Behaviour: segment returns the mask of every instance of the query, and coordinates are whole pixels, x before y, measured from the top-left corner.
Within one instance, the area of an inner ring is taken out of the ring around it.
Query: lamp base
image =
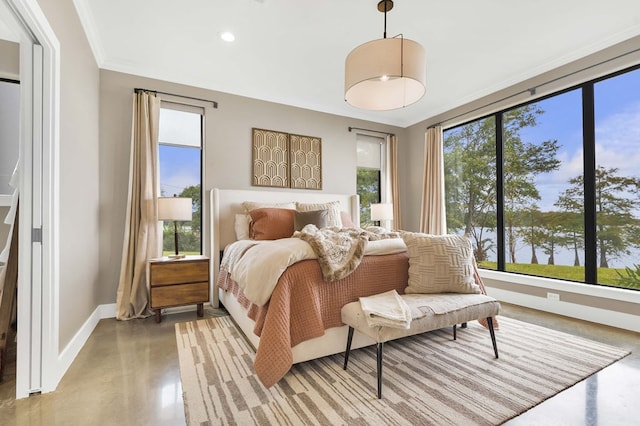
[[[186,257],[186,255],[182,254],[175,254],[171,255],[166,256],[171,259],[182,259]]]

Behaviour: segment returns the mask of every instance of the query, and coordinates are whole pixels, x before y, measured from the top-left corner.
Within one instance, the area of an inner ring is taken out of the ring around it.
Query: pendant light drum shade
[[[352,50],[346,59],[345,68],[345,100],[351,105],[358,108],[369,110],[390,110],[404,107],[414,103],[421,99],[426,91],[426,54],[424,49],[419,43],[400,37],[374,40],[361,45]]]

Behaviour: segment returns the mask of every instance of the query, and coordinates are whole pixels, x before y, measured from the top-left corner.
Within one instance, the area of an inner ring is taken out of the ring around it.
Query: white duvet
[[[284,239],[264,241],[246,240],[237,241],[231,244],[225,249],[221,269],[229,272],[233,280],[240,286],[248,300],[259,306],[263,306],[269,299],[280,277],[287,267],[297,262],[308,259],[316,259],[317,257],[310,245],[305,241],[298,238],[286,238]],[[372,241],[368,242],[365,251],[365,255],[383,255],[403,252],[407,249],[402,238],[393,238]]]

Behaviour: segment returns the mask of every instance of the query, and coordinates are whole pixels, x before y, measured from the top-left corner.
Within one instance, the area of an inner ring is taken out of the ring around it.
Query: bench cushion
[[[467,294],[443,293],[441,294],[406,294],[401,296],[411,309],[412,319],[410,329],[404,329],[388,327],[369,327],[359,301],[353,302],[344,306],[341,312],[342,322],[379,342],[384,342],[395,339],[438,329],[470,321],[498,315],[500,310],[500,304],[495,298],[481,294]]]

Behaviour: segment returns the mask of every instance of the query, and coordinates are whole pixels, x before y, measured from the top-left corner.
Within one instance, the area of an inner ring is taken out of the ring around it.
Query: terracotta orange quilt
[[[291,368],[293,359],[291,348],[304,341],[323,335],[326,328],[342,326],[340,311],[345,304],[355,301],[362,296],[369,296],[394,289],[402,295],[408,281],[408,256],[406,252],[396,254],[376,256],[365,256],[356,270],[346,277],[336,281],[328,282],[324,280],[318,260],[305,260],[292,265],[282,274],[267,304],[261,307],[252,304],[242,294],[240,289],[227,273],[221,272],[218,279],[218,287],[234,294],[241,304],[248,309],[248,316],[256,322],[254,333],[261,337],[254,362],[256,373],[266,387],[270,387],[281,379]]]

